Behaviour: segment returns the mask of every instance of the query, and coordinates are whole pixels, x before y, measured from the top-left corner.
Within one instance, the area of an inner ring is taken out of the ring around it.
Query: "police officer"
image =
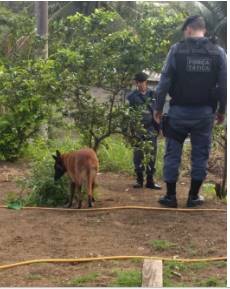
[[[184,140],[189,134],[191,141],[192,148],[191,155],[191,184],[187,203],[187,207],[193,207],[203,204],[204,199],[199,193],[200,188],[206,176],[206,169],[209,156],[211,141],[211,135],[216,112],[217,123],[223,123],[226,106],[226,72],[227,68],[225,51],[205,37],[206,29],[204,20],[201,16],[197,15],[188,17],[184,23],[182,29],[184,36],[184,40],[172,46],[167,57],[166,62],[163,68],[161,78],[156,90],[157,96],[156,107],[154,113],[154,118],[158,124],[162,118],[166,139],[166,150],[164,158],[164,177],[167,187],[167,194],[158,200],[163,206],[170,207],[177,207],[176,190],[176,185]],[[171,100],[167,118],[162,117],[162,113],[167,93],[169,93]]]
[[[157,148],[157,136],[159,132],[159,125],[154,121],[153,114],[155,102],[154,94],[152,90],[148,89],[147,85],[147,81],[148,75],[142,72],[136,74],[134,79],[136,83],[137,88],[127,96],[129,103],[130,107],[135,108],[133,109],[143,107],[142,122],[147,134],[143,134],[139,132],[136,133],[137,138],[144,140],[151,140],[153,149],[151,153],[151,159],[146,167],[146,176],[147,174],[146,187],[148,188],[158,190],[162,188],[159,185],[155,183],[153,178],[155,171],[155,167]],[[143,164],[144,157],[144,153],[142,149],[137,144],[134,149],[134,154],[133,159],[135,168],[136,178],[136,184],[132,187],[137,188],[142,188],[144,181],[144,172],[145,168]]]

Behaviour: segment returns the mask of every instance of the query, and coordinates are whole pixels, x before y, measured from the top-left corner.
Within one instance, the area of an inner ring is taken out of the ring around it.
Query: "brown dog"
[[[85,148],[80,150],[62,154],[58,151],[56,151],[56,156],[52,155],[55,160],[54,169],[55,167],[55,173],[54,180],[56,181],[61,178],[66,171],[69,176],[71,180],[70,199],[69,203],[68,203],[67,207],[71,207],[72,205],[74,195],[77,190],[78,208],[81,208],[82,204],[82,187],[84,184],[87,190],[88,198],[88,207],[92,207],[92,202],[94,202],[93,191],[95,183],[95,179],[98,171],[99,165],[98,159],[95,152],[91,149]]]

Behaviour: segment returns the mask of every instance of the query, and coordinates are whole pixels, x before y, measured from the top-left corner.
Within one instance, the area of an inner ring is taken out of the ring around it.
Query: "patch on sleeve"
[[[189,72],[210,72],[211,70],[211,58],[205,57],[191,56],[187,56],[187,60],[186,71]]]

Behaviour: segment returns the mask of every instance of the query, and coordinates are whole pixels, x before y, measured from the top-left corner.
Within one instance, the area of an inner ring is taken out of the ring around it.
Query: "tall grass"
[[[132,149],[129,145],[125,143],[122,137],[116,135],[107,139],[106,140],[101,146],[98,152],[98,156],[100,163],[100,170],[102,171],[119,172],[124,173],[133,174],[133,160],[132,162],[133,156]]]
[[[133,154],[133,150],[131,146],[125,142],[121,136],[115,136],[109,137],[99,150],[98,155],[100,161],[100,165],[101,171],[106,171],[126,173],[130,175],[134,175]],[[158,147],[156,165],[156,177],[161,179],[162,175],[163,164],[164,144],[164,140],[158,140]]]

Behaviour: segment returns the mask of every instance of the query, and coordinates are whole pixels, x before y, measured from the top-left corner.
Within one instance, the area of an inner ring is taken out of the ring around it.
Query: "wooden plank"
[[[142,272],[142,287],[163,287],[163,271],[162,260],[158,260],[144,259],[143,267]]]

